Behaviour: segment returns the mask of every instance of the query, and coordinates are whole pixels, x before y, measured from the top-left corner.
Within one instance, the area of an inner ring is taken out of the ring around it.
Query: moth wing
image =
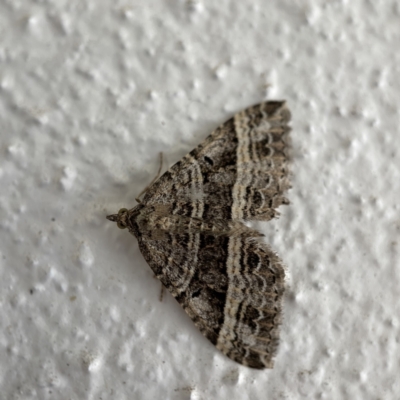
[[[219,127],[198,146],[181,160],[174,165],[149,187],[144,196],[143,203],[149,205],[159,203],[170,204],[174,214],[206,219],[248,219],[269,220],[277,214],[276,208],[288,202],[284,195],[289,186],[288,173],[288,138],[290,113],[284,102],[274,101],[259,104],[239,112]]]
[[[238,363],[258,369],[271,368],[278,343],[278,333],[281,317],[281,302],[283,291],[284,271],[280,259],[264,244],[251,239],[245,239],[238,237],[203,235],[199,233],[189,233],[177,235],[165,233],[165,238],[152,240],[143,235],[138,239],[141,252],[155,274],[181,305],[201,332],[223,353]]]

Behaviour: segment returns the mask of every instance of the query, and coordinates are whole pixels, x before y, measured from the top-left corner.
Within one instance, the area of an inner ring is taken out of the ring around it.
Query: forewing
[[[238,113],[214,131],[206,140],[173,166],[154,183],[146,192],[143,199],[143,204],[162,203],[172,205],[174,214],[206,219],[249,219],[269,220],[277,214],[276,209],[279,205],[289,203],[283,195],[289,186],[288,175],[288,138],[290,113],[284,102],[265,102],[242,111]]]
[[[278,342],[278,333],[281,317],[281,300],[283,293],[284,272],[280,259],[266,245],[255,240],[236,237],[204,235],[199,233],[174,234],[166,233],[164,237],[154,240],[144,236],[138,238],[141,252],[156,275],[181,305],[199,329],[219,350],[238,363],[255,368],[272,368],[274,357]]]

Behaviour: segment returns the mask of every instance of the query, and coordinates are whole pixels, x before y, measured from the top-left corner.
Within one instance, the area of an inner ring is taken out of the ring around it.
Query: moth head
[[[108,215],[106,218],[111,221],[116,222],[118,227],[121,229],[123,229],[127,228],[128,224],[129,214],[129,210],[125,208],[123,208],[118,211],[118,214]]]

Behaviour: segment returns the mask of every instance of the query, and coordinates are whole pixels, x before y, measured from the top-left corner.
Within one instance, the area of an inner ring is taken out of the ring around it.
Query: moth
[[[156,276],[180,304],[204,336],[223,353],[238,363],[257,369],[272,368],[278,344],[281,315],[281,304],[284,291],[284,268],[281,260],[260,238],[264,235],[244,223],[251,220],[268,221],[278,216],[278,206],[290,204],[284,194],[290,186],[288,176],[288,140],[290,113],[284,101],[267,101],[239,112],[212,132],[205,140],[148,187],[139,203],[131,209],[121,208],[117,214],[110,215],[106,218],[116,222],[120,229],[126,228],[137,238],[140,250]]]

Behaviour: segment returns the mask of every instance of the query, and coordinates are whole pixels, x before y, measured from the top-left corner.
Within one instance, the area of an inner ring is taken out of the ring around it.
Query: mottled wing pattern
[[[262,103],[241,111],[218,128],[201,144],[172,167],[148,189],[143,199],[143,204],[165,203],[173,205],[173,213],[177,214],[205,219],[215,219],[268,220],[278,215],[276,209],[279,205],[289,203],[283,194],[289,188],[287,142],[288,138],[290,113],[284,102],[275,101]]]
[[[236,237],[205,235],[196,233],[173,235],[168,234],[160,240],[139,239],[139,245],[142,253],[156,275],[182,306],[202,333],[222,352],[235,361],[253,368],[272,368],[274,355],[278,342],[278,331],[281,315],[280,303],[283,292],[284,272],[280,260],[266,245],[253,240]]]
[[[289,187],[288,174],[287,136],[290,114],[284,102],[265,102],[238,113],[214,131],[205,141],[172,167],[148,188],[141,203],[127,214],[127,210],[108,218],[118,222],[121,227],[128,226],[138,239],[141,251],[156,275],[183,307],[204,335],[225,354],[239,363],[256,368],[272,367],[275,350],[277,346],[284,278],[284,271],[280,260],[268,247],[254,238],[261,234],[246,227],[242,222],[246,220],[269,220],[277,215],[276,207],[288,203],[283,193]]]

